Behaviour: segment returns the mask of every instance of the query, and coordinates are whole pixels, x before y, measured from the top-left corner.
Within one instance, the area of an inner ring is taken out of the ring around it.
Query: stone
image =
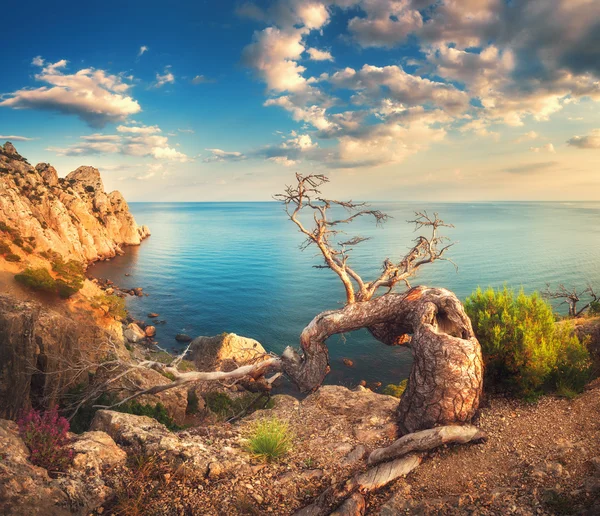
[[[229,370],[238,366],[252,362],[263,357],[267,358],[266,352],[262,345],[256,340],[239,336],[233,333],[226,333],[212,337],[198,337],[192,340],[188,356],[190,360],[194,362],[198,371],[206,371]]]
[[[347,358],[343,358],[343,360],[342,360],[345,366],[346,365],[348,367],[352,367],[354,366],[354,362],[351,359]]]
[[[366,504],[364,497],[359,493],[353,493],[349,498],[345,500],[339,508],[331,513],[330,516],[361,516],[365,514]]]
[[[148,325],[145,329],[145,333],[146,337],[154,337],[156,334],[156,330],[155,326]]]
[[[160,314],[156,313],[151,312],[153,313],[148,313],[147,316],[149,318],[156,318],[160,316],[158,315]]]
[[[133,343],[137,343],[144,340],[146,337],[146,333],[135,323],[130,323],[127,327],[123,333],[124,337],[129,341]]]
[[[72,468],[88,473],[92,472],[97,475],[107,468],[125,464],[127,457],[126,453],[118,447],[112,438],[107,433],[100,431],[90,431],[79,435],[69,444],[69,448],[73,450],[74,455]]]
[[[186,334],[178,334],[174,337],[177,342],[186,343],[190,342],[194,339],[192,337]]]

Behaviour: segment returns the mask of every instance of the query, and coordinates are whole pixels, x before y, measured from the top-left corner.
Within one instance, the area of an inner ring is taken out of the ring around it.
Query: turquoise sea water
[[[322,263],[312,247],[300,252],[301,236],[277,203],[132,203],[130,207],[138,223],[148,225],[153,235],[138,247],[128,248],[125,255],[93,266],[90,271],[93,275],[110,279],[124,287],[143,287],[150,297],[128,298],[128,308],[135,317],[145,320],[147,312],[158,312],[168,323],[157,326],[157,340],[162,347],[177,350],[183,347],[174,340],[174,334],[213,335],[226,331],[257,339],[269,350],[280,353],[287,344],[297,346],[300,331],[320,311],[342,306],[344,296],[340,281],[331,271],[311,267]],[[546,282],[582,286],[591,280],[600,290],[600,202],[566,203],[476,203],[472,204],[380,203],[371,204],[393,217],[382,227],[376,227],[367,219],[359,220],[348,227],[348,234],[372,237],[354,251],[351,262],[365,279],[376,275],[385,257],[396,259],[404,254],[417,234],[405,220],[412,219],[415,208],[437,211],[443,219],[456,226],[445,233],[457,242],[449,254],[459,267],[458,273],[450,263],[439,262],[422,269],[412,283],[450,288],[463,300],[476,287],[511,285],[530,291],[544,288]],[[327,382],[354,385],[359,381],[394,383],[407,376],[410,367],[410,350],[388,347],[375,341],[365,330],[329,339],[332,369]],[[352,358],[356,366],[348,368],[341,362],[344,357]]]

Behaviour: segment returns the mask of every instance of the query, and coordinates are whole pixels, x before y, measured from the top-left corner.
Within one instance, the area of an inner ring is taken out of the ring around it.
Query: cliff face
[[[0,221],[18,230],[22,238],[34,238],[37,251],[53,250],[65,258],[89,262],[112,257],[122,252],[122,246],[137,245],[150,234],[147,227],[137,225],[123,196],[117,191],[106,193],[98,170],[92,167],[80,167],[63,178],[59,178],[55,168],[45,162],[33,167],[19,154],[11,143],[7,142],[4,146],[0,146]]]

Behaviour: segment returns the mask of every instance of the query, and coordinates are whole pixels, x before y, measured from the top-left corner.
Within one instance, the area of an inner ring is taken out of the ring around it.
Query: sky
[[[294,180],[295,172],[325,174],[331,179],[326,193],[335,198],[411,201],[600,200],[600,2],[596,0],[286,0],[251,2],[175,2],[18,2],[10,5],[10,23],[4,23],[0,38],[3,55],[0,79],[0,142],[10,140],[31,163],[50,162],[62,177],[82,164],[99,168],[107,190],[119,189],[129,201],[266,201]]]

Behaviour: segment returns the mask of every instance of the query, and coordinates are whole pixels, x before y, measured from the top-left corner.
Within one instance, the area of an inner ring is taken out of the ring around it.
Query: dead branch
[[[422,235],[416,238],[413,246],[401,260],[395,262],[386,257],[383,263],[381,274],[374,280],[365,282],[362,278],[349,264],[349,254],[355,246],[365,242],[368,238],[356,236],[335,244],[331,238],[341,232],[335,228],[340,225],[350,223],[358,217],[366,216],[373,217],[377,225],[384,223],[390,217],[381,211],[369,209],[368,204],[349,201],[341,201],[323,198],[319,189],[329,181],[325,175],[304,175],[296,173],[297,185],[287,186],[284,192],[275,196],[276,200],[282,202],[289,217],[306,237],[301,250],[313,244],[317,246],[326,264],[315,267],[331,269],[340,277],[346,292],[346,302],[349,304],[360,301],[368,301],[382,288],[386,289],[385,294],[391,292],[396,285],[401,282],[410,287],[408,279],[415,274],[420,267],[438,260],[451,261],[444,254],[453,245],[447,238],[439,234],[439,228],[453,226],[444,222],[436,212],[432,218],[427,212],[415,212],[415,219],[409,222],[415,224],[415,230],[426,228],[431,234],[427,237]],[[345,219],[328,219],[328,211],[334,206],[344,208],[349,214]],[[298,219],[302,210],[312,210],[314,227],[309,229]]]
[[[542,292],[542,296],[547,299],[553,299],[562,300],[561,304],[568,304],[568,312],[570,317],[578,317],[594,303],[598,302],[599,298],[591,284],[588,284],[585,289],[578,291],[578,289],[574,287],[570,289],[560,282],[555,290],[551,290],[550,284],[546,283],[546,289]],[[577,305],[584,297],[588,297],[588,301],[581,309],[577,310]]]

